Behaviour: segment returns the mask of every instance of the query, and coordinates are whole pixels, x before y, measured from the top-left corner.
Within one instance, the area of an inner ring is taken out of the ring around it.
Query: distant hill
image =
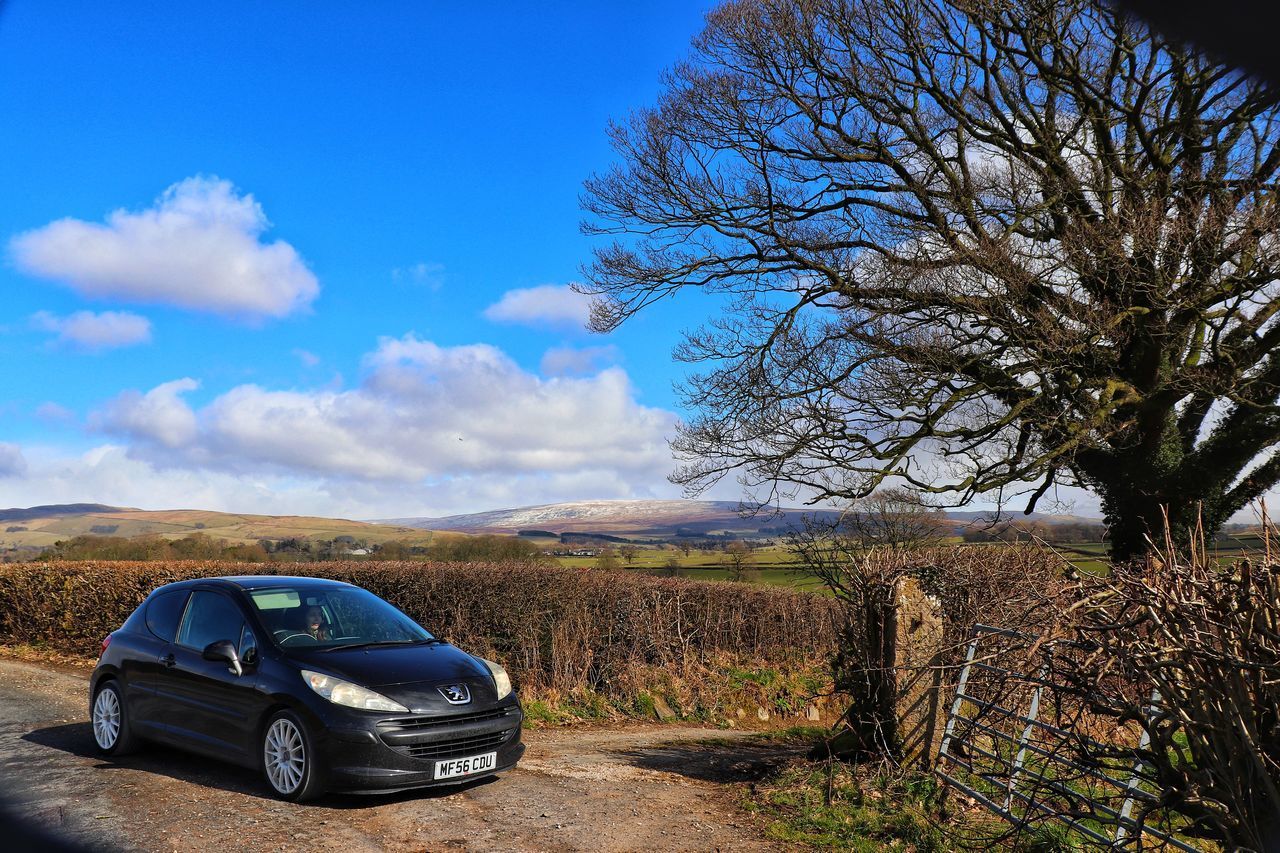
[[[353,520],[298,516],[275,516],[225,513],[202,510],[171,510],[149,511],[96,504],[66,504],[0,510],[0,549],[44,547],[78,535],[107,535],[125,537],[157,535],[175,540],[197,532],[234,543],[250,543],[264,539],[298,538],[316,540],[348,535],[369,543],[379,543],[395,540],[424,544],[435,538],[435,531],[418,526],[393,526]]]
[[[804,515],[835,520],[836,511],[790,508],[743,518],[736,501],[620,500],[571,502],[434,518],[400,518],[372,522],[318,517],[238,514],[188,509],[150,511],[91,503],[62,504],[0,510],[0,550],[42,548],[81,534],[129,537],[154,535],[175,539],[199,532],[234,544],[290,538],[327,540],[346,535],[371,544],[397,540],[424,545],[441,535],[494,534],[595,534],[603,537],[668,538],[728,533],[744,536],[780,536],[801,526]],[[945,514],[958,531],[989,513],[977,511],[958,511]],[[1030,518],[1051,523],[1078,520],[1068,516],[1036,515]]]
[[[387,519],[380,523],[473,533],[516,533],[530,529],[556,533],[596,533],[618,535],[669,537],[684,531],[692,535],[703,535],[713,532],[757,533],[762,530],[779,532],[800,527],[804,516],[816,516],[830,521],[840,513],[830,510],[788,508],[744,518],[736,501],[659,500],[614,500],[610,501],[584,501],[524,507],[444,517]],[[982,511],[957,511],[944,514],[960,528],[991,514]],[[1033,514],[1030,518],[1050,522],[1068,520],[1072,517]]]
[[[0,522],[20,521],[95,513],[137,511],[130,508],[115,507],[101,504],[81,503],[74,504],[46,505],[24,508],[18,508],[0,509]]]
[[[593,532],[671,535],[678,527],[703,532],[722,529],[753,530],[770,523],[763,518],[744,521],[737,511],[738,503],[723,501],[648,500],[602,500],[573,502],[506,509],[434,518],[412,518],[386,519],[381,523],[455,531],[494,533],[511,533],[535,529],[559,534],[566,532]]]

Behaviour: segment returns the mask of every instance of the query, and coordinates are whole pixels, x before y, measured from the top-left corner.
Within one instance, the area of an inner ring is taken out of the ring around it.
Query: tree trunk
[[[1198,522],[1202,526],[1206,537],[1212,537],[1224,521],[1213,509],[1213,505],[1206,506],[1199,496],[1185,494],[1171,484],[1169,488],[1144,490],[1140,492],[1115,490],[1104,492],[1103,505],[1112,562],[1119,564],[1141,559],[1152,551],[1152,543],[1158,548],[1163,546],[1167,527],[1172,544],[1181,550],[1189,546]]]
[[[1153,418],[1129,445],[1084,457],[1081,462],[1096,491],[1100,494],[1110,543],[1110,557],[1115,564],[1140,559],[1164,543],[1167,528],[1174,547],[1188,547],[1196,523],[1202,523],[1206,536],[1213,536],[1225,520],[1220,506],[1224,485],[1215,472],[1202,470],[1190,463],[1172,412]]]
[[[1108,496],[1104,501],[1104,510],[1110,544],[1110,555],[1113,563],[1125,563],[1141,558],[1151,550],[1151,542],[1160,542],[1163,537],[1164,519],[1158,504],[1149,498],[1138,496]],[[1180,538],[1175,530],[1175,543]]]

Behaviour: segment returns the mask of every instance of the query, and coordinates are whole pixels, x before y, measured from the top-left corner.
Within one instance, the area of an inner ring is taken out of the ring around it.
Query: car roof
[[[264,575],[253,575],[251,576],[225,576],[217,579],[231,583],[243,589],[253,589],[283,586],[294,584],[304,584],[312,586],[348,587],[353,584],[331,579],[300,576]]]
[[[223,587],[232,587],[248,590],[294,585],[300,585],[328,587],[352,587],[349,583],[330,579],[301,576],[267,575],[243,575],[241,576],[222,576],[194,578],[165,585],[165,589],[178,589],[194,587],[202,584]]]

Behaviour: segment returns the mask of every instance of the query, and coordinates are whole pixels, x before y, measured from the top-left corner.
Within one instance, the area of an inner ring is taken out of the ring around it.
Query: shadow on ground
[[[649,748],[618,752],[633,765],[646,769],[672,773],[703,781],[726,784],[758,781],[793,759],[804,755],[807,748],[794,746],[733,744],[728,746],[678,743]]]
[[[159,744],[143,743],[137,752],[121,757],[103,756],[98,753],[89,722],[80,722],[36,729],[22,736],[24,741],[95,761],[92,771],[132,770],[168,777],[178,781],[231,792],[260,800],[275,801],[258,771],[195,755]],[[446,797],[492,783],[499,777],[490,777],[445,787],[410,789],[397,792],[329,793],[315,804],[328,808],[356,809],[380,806],[415,800],[426,800]]]

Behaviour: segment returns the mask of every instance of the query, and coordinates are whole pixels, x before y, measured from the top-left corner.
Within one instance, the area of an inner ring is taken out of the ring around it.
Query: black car
[[[513,768],[525,749],[520,739],[522,710],[504,668],[437,639],[396,608],[364,589],[341,582],[300,577],[252,576],[188,580],[156,588],[119,629],[106,638],[89,689],[94,738],[103,754],[121,755],[145,738],[261,770],[274,794],[295,801],[311,800],[328,790],[398,789],[464,782]]]

